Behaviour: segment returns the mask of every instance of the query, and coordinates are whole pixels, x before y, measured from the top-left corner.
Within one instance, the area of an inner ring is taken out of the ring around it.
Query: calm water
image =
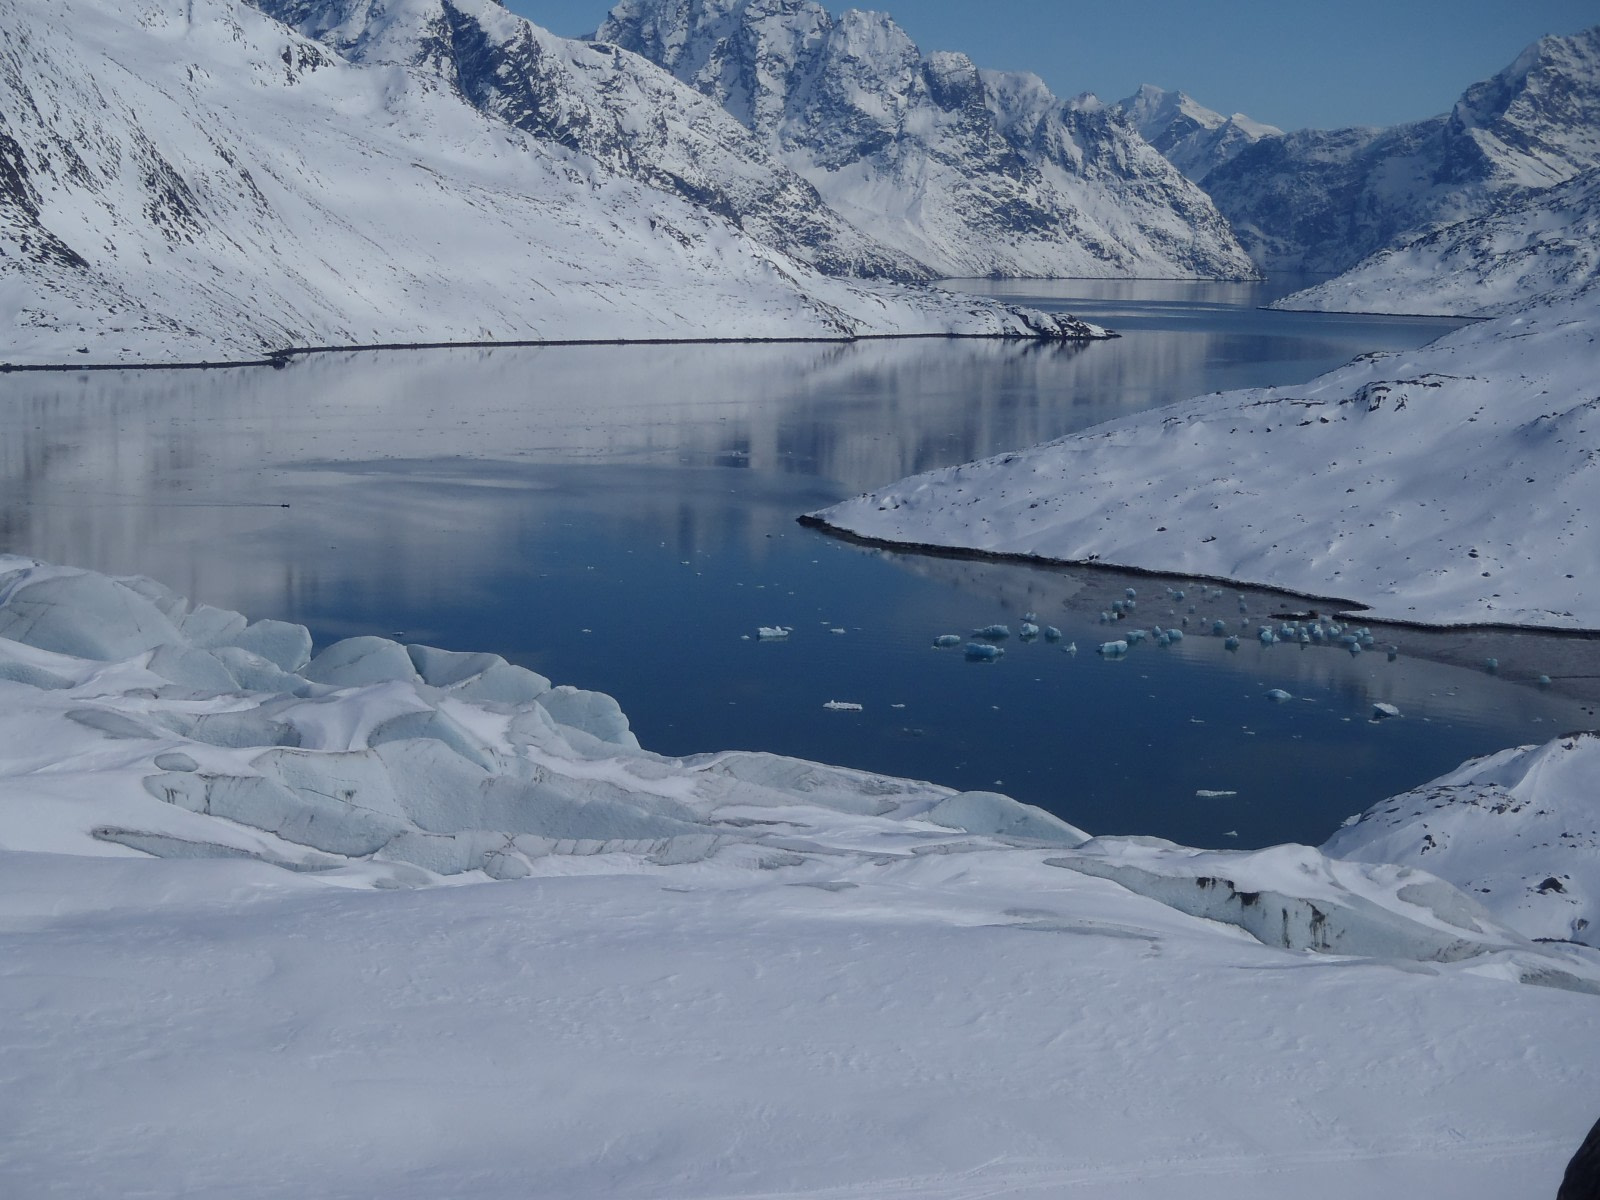
[[[1449,322],[1261,313],[1269,287],[1227,284],[970,284],[1076,312],[1124,331],[1122,340],[1080,347],[927,341],[826,345],[515,349],[313,356],[284,369],[0,377],[0,547],[117,573],[144,572],[211,603],[309,624],[320,642],[372,632],[459,649],[491,649],[563,681],[616,694],[647,747],[669,754],[745,746],[1014,794],[1098,832],[1144,832],[1216,846],[1324,839],[1344,816],[1481,753],[1595,723],[1581,680],[1541,692],[1526,679],[1589,674],[1593,642],[1380,632],[1405,650],[1400,658],[1247,643],[1233,655],[1202,632],[1213,615],[1238,622],[1239,597],[1166,599],[1168,581],[900,555],[845,544],[795,526],[795,515],[905,474],[1029,444],[1205,390],[1306,379],[1366,350],[1416,347],[1450,328]],[[1137,624],[1193,622],[1180,646],[1100,661],[1098,613],[1131,582],[1141,593]],[[1081,650],[1013,641],[999,664],[972,664],[930,642],[1034,610]],[[1251,620],[1292,602],[1247,594]],[[1374,700],[1398,704],[1401,720],[1369,723]],[[794,626],[781,644],[755,640],[757,626]],[[825,711],[829,699],[863,704],[862,712]],[[1491,653],[1503,664],[1497,677],[1475,666]],[[1273,687],[1297,697],[1276,705],[1263,697]]]

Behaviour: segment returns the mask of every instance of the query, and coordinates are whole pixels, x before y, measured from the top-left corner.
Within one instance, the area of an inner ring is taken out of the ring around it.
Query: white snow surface
[[[1446,226],[1395,249],[1381,251],[1338,277],[1274,302],[1275,309],[1451,315],[1484,317],[1505,315],[1534,303],[1570,299],[1587,294],[1596,305],[1596,282],[1600,277],[1600,170],[1592,170],[1570,181],[1504,205],[1482,217]]]
[[[1366,355],[1307,384],[1213,394],[1112,422],[1041,446],[910,478],[812,514],[821,524],[882,541],[1112,565],[1249,582],[1365,607],[1372,618],[1436,625],[1491,623],[1567,629],[1600,629],[1600,530],[1594,523],[1593,500],[1600,482],[1600,316],[1590,296],[1463,328],[1414,352]]]
[[[1323,849],[1340,858],[1414,865],[1450,880],[1471,895],[1500,921],[1531,937],[1571,939],[1594,945],[1600,932],[1600,733],[1578,733],[1540,745],[1513,748],[1471,762],[1412,791],[1377,804],[1332,837]]]
[[[233,0],[156,0],[133,7],[102,0],[0,0],[0,310],[0,363],[240,361],[289,346],[514,340],[805,337],[905,334],[1083,335],[1083,327],[936,290],[831,279],[742,233],[723,215],[618,172],[586,154],[477,110],[429,69],[390,62],[356,63]],[[547,47],[572,72],[610,70],[614,53],[565,42]]]
[[[772,1197],[992,1196],[1225,1197],[1548,1194],[1588,1124],[1600,1054],[1600,955],[1580,945],[1536,945],[1424,870],[1332,860],[1306,846],[1242,853],[1191,850],[1150,839],[1097,839],[1016,801],[752,753],[667,759],[639,750],[609,698],[557,687],[500,659],[358,637],[310,654],[305,630],[189,603],[158,584],[0,557],[0,1191],[9,1196],[435,1197],[442,1194]]]

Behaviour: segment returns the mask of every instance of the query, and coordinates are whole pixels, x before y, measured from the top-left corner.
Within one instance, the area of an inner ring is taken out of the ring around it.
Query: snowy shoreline
[[[811,514],[816,521],[885,543],[949,546],[1065,563],[1093,563],[1178,576],[1238,581],[1312,597],[1347,597],[1363,606],[1362,619],[1431,627],[1600,631],[1600,527],[1590,524],[1591,473],[1600,463],[1600,404],[1589,389],[1600,360],[1593,307],[1580,298],[1461,328],[1413,352],[1363,355],[1309,383],[1212,394],[1113,421],[1053,442],[911,477]]]
[[[250,367],[285,368],[296,359],[323,354],[390,352],[394,351],[523,348],[664,346],[685,345],[851,344],[859,342],[930,340],[954,341],[1089,342],[1121,338],[1121,333],[1059,314],[1063,318],[1087,330],[1083,333],[1030,333],[1006,330],[990,332],[920,332],[818,336],[786,336],[646,338],[577,338],[538,340],[495,340],[379,343],[341,345],[295,346],[250,359],[158,362],[106,362],[14,363],[0,360],[0,374],[30,372],[205,370]]]

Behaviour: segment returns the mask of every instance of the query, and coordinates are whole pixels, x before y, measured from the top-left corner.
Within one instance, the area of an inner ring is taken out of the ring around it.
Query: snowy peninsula
[[[1155,1198],[1179,1183],[1200,1200],[1402,1192],[1481,1198],[1550,1193],[1593,1114],[1569,1106],[1600,1070],[1600,957],[1586,945],[1532,941],[1528,927],[1586,904],[1572,857],[1552,869],[1572,886],[1493,913],[1445,880],[1408,865],[1363,864],[1294,845],[1247,853],[1199,851],[1148,838],[1101,839],[1003,797],[742,752],[667,759],[639,748],[615,703],[483,654],[450,653],[366,636],[314,650],[304,628],[191,604],[160,585],[1,557],[0,574],[0,1059],[6,1062],[0,1188],[15,1196],[63,1187],[74,1194],[425,1195],[471,1183],[474,1194],[953,1196],[1016,1191]],[[1518,793],[1546,809],[1593,776],[1594,738],[1557,750],[1569,767]],[[1473,880],[1509,892],[1519,877],[1478,855]],[[1521,788],[1505,755],[1473,775]],[[1482,827],[1459,825],[1456,850],[1467,851]]]
[[[916,476],[812,514],[813,523],[880,542],[1068,562],[1104,564],[1259,584],[1366,609],[1369,618],[1434,625],[1497,624],[1560,629],[1600,629],[1600,534],[1592,510],[1600,470],[1599,321],[1592,297],[1581,297],[1460,329],[1412,353],[1364,356],[1307,384],[1211,395],[1115,421],[1038,447]]]

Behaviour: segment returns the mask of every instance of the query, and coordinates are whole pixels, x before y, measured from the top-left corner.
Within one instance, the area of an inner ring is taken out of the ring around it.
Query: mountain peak
[[[1091,95],[1062,102],[1033,74],[981,70],[964,53],[923,53],[900,27],[884,14],[850,11],[836,18],[812,0],[621,0],[597,35],[644,56],[719,103],[759,135],[846,217],[888,244],[948,275],[1235,277],[1254,273],[1208,200]]]

